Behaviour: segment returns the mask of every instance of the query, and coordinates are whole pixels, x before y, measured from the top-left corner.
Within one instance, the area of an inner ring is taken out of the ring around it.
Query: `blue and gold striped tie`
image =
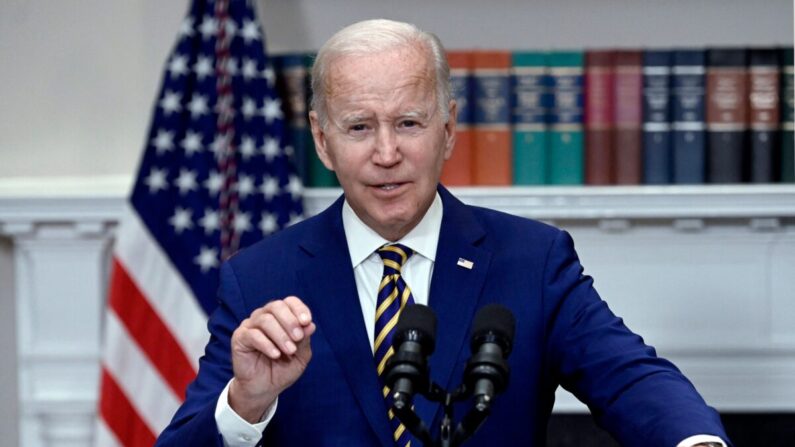
[[[376,306],[374,352],[374,356],[378,374],[381,378],[387,361],[394,353],[392,342],[395,326],[404,307],[415,302],[410,290],[401,276],[401,269],[407,260],[414,252],[410,249],[400,244],[392,244],[381,247],[378,251],[384,265],[383,275],[379,288]],[[410,447],[410,435],[403,424],[398,420],[390,409],[388,414],[394,430],[393,436],[398,447]],[[382,382],[383,394],[389,408],[391,408],[391,399],[389,395],[389,390]]]

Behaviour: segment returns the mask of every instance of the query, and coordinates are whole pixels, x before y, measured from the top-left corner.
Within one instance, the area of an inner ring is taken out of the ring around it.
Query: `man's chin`
[[[404,236],[413,228],[411,214],[405,210],[400,211],[393,209],[391,210],[379,210],[370,226],[380,235],[385,238],[392,241],[398,240]]]

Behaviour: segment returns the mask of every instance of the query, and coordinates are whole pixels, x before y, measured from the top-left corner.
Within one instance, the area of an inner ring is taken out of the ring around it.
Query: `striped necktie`
[[[378,251],[384,265],[383,275],[379,287],[376,309],[375,324],[374,356],[378,374],[381,378],[387,361],[394,353],[392,342],[395,326],[404,307],[414,302],[411,292],[401,275],[401,269],[407,260],[414,252],[410,249],[400,244],[392,244],[381,247]],[[410,434],[389,409],[389,417],[394,430],[393,434],[397,447],[410,447]],[[387,402],[387,406],[391,408],[391,400],[389,396],[389,390],[382,382],[384,398]]]

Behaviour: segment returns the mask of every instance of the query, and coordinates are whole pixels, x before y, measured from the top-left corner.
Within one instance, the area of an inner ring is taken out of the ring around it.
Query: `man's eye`
[[[410,128],[418,126],[419,124],[418,122],[411,120],[401,121],[401,126],[404,127]]]
[[[363,124],[354,124],[356,125],[351,125],[349,128],[349,130],[355,132],[359,132],[363,131],[367,129],[367,126]]]

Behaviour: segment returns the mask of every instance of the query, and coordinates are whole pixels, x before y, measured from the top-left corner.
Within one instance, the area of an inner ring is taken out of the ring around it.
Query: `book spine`
[[[442,172],[441,181],[445,186],[466,186],[472,184],[472,148],[473,144],[472,125],[473,110],[471,102],[472,88],[472,60],[471,53],[467,51],[449,51],[447,54],[450,71],[451,86],[453,97],[457,105],[456,141],[453,153],[450,159],[445,162]]]
[[[708,140],[707,163],[708,180],[712,183],[738,183],[744,181],[748,160],[746,141],[748,97],[747,88],[747,52],[743,49],[713,49],[708,52],[707,73],[707,124]]]
[[[614,65],[614,114],[614,126],[615,178],[616,184],[640,184],[642,176],[642,86],[643,82],[642,69],[642,52],[638,50],[622,50],[615,53]]]
[[[750,179],[751,183],[772,183],[776,181],[778,176],[778,130],[780,118],[779,99],[779,87],[780,74],[778,58],[778,51],[774,49],[754,49],[749,52],[749,84],[750,146],[751,168]]]
[[[614,167],[615,157],[613,146],[613,101],[614,97],[613,90],[614,85],[613,76],[613,52],[605,51],[587,50],[585,56],[585,137],[586,183],[593,185],[607,185],[615,183]]]
[[[547,156],[548,166],[547,180],[549,184],[560,185],[580,185],[584,183],[583,108],[584,104],[583,89],[583,53],[579,51],[551,52],[548,59],[552,97],[552,105],[547,119],[549,124],[548,139],[549,143]]]
[[[318,157],[315,147],[310,128],[307,128],[305,140],[306,144],[307,171],[310,181],[309,186],[316,187],[338,187],[339,183],[334,172],[326,168]],[[315,57],[315,53],[303,53],[303,62],[306,69],[306,76],[304,86],[308,110],[311,99],[311,70]]]
[[[780,49],[781,75],[781,103],[780,107],[781,113],[781,140],[780,147],[781,151],[780,156],[781,163],[780,178],[781,182],[791,183],[795,182],[795,138],[794,134],[795,126],[795,83],[793,65],[793,48],[789,47]]]
[[[506,186],[512,184],[512,148],[510,122],[510,77],[511,57],[508,51],[477,51],[473,53],[474,145],[473,183],[477,185],[499,185]]]
[[[673,151],[673,182],[677,184],[705,184],[706,166],[705,80],[705,51],[700,49],[682,49],[673,52],[672,82],[672,95],[673,133],[672,137]]]
[[[283,105],[288,126],[288,136],[289,140],[285,143],[293,148],[293,159],[296,170],[304,185],[310,185],[310,180],[308,170],[308,153],[305,140],[308,127],[307,102],[305,85],[307,71],[301,54],[284,54],[276,55],[271,58],[276,76],[276,90]]]
[[[546,67],[546,54],[537,52],[517,52],[512,54],[511,87],[511,121],[513,129],[513,184],[518,185],[541,185],[546,183],[547,159],[546,155],[547,135],[545,116],[550,104],[548,75]]]
[[[670,184],[673,179],[673,164],[671,123],[672,119],[671,106],[671,72],[672,56],[670,51],[660,50],[646,50],[643,55],[643,184]]]

